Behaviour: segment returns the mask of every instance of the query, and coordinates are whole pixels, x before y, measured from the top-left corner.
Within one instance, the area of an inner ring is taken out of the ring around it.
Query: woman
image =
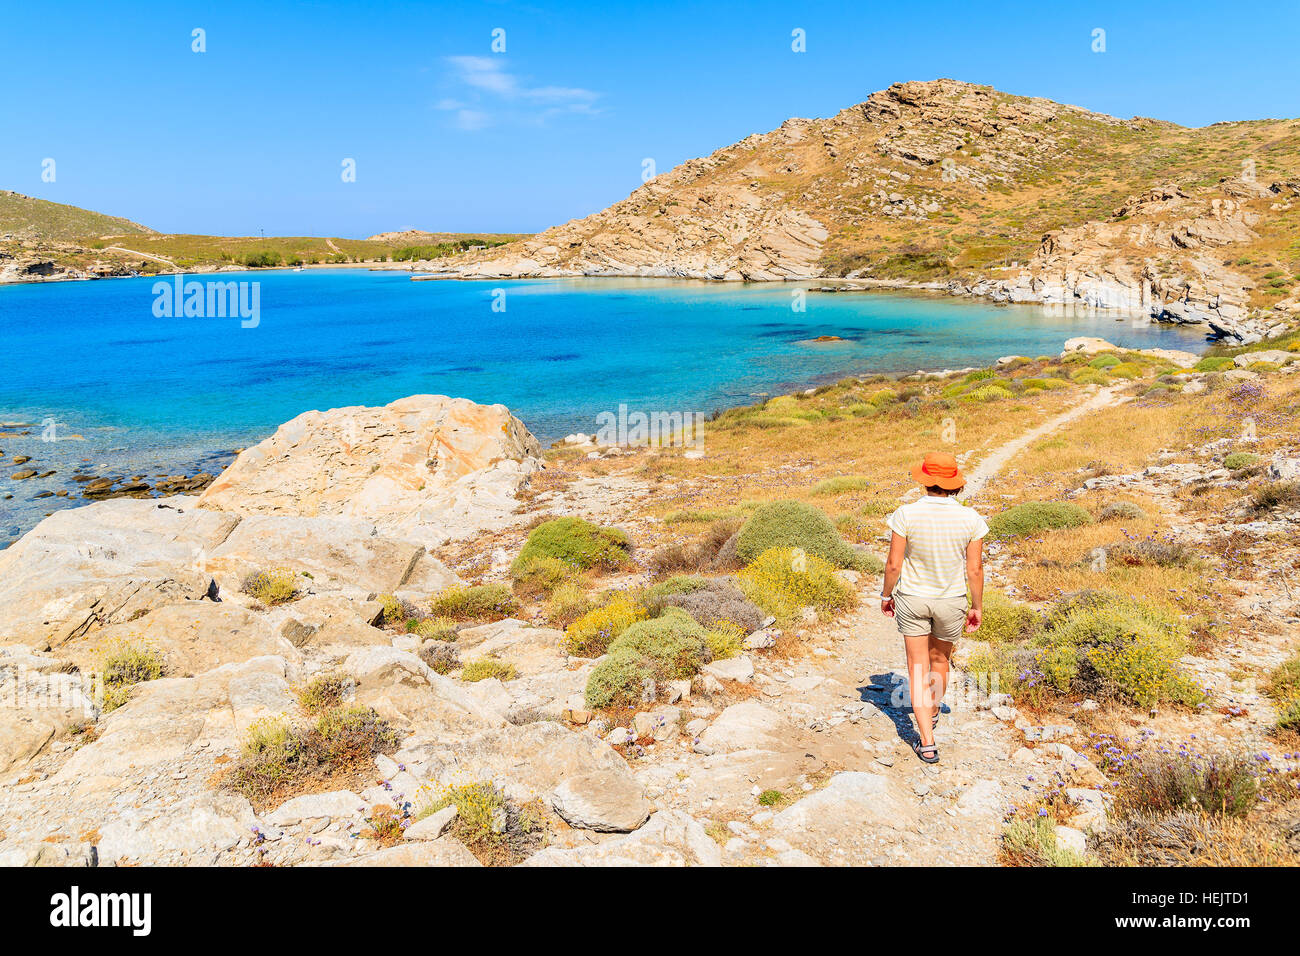
[[[911,470],[912,477],[926,488],[925,497],[896,509],[887,522],[892,535],[881,598],[881,612],[894,618],[905,642],[911,701],[919,739],[911,744],[918,757],[926,763],[938,763],[939,755],[933,737],[948,679],[950,656],[963,631],[974,631],[981,624],[983,582],[982,543],[989,527],[978,513],[955,500],[966,481],[952,455],[933,452]]]

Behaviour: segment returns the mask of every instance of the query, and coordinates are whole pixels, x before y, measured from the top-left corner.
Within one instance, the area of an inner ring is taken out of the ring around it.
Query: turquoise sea
[[[712,411],[851,374],[983,365],[1004,354],[1054,354],[1071,335],[1097,335],[1130,347],[1202,348],[1202,334],[1098,313],[1065,315],[1035,306],[1004,306],[943,296],[807,291],[803,311],[796,311],[798,286],[658,280],[411,281],[408,273],[355,270],[306,270],[191,276],[194,281],[257,282],[259,313],[257,327],[245,328],[238,317],[174,317],[155,307],[154,278],[0,286],[0,423],[34,426],[0,429],[0,496],[0,547],[64,499],[33,497],[45,490],[76,489],[69,476],[78,468],[98,474],[149,475],[221,468],[232,449],[253,443],[305,409],[384,403],[414,393],[441,393],[510,406],[545,443],[577,430],[594,431],[601,411]],[[32,455],[30,466],[56,475],[14,483],[9,478],[14,454]],[[840,336],[841,343],[809,343],[820,335]]]

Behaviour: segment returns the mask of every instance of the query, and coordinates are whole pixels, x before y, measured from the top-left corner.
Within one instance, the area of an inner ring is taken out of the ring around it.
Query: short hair
[[[947,489],[937,486],[926,486],[927,493],[948,496],[954,496],[960,493],[963,489],[964,485],[954,489]]]

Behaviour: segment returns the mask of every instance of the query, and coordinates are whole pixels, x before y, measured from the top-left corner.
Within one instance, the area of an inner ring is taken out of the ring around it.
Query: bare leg
[[[950,658],[954,648],[954,643],[940,640],[931,636],[928,643],[929,670],[934,697],[933,701],[935,712],[938,711],[945,695],[949,678]]]
[[[909,687],[912,709],[921,743],[928,746],[934,743],[932,723],[936,705],[931,685],[930,668],[930,635],[914,636],[904,636],[909,678]]]

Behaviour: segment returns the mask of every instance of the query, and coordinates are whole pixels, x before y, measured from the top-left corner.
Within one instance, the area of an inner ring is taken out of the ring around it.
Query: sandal
[[[912,748],[919,759],[928,764],[934,764],[939,762],[939,757],[937,745],[933,744],[929,745],[924,745],[918,740],[912,743]]]

